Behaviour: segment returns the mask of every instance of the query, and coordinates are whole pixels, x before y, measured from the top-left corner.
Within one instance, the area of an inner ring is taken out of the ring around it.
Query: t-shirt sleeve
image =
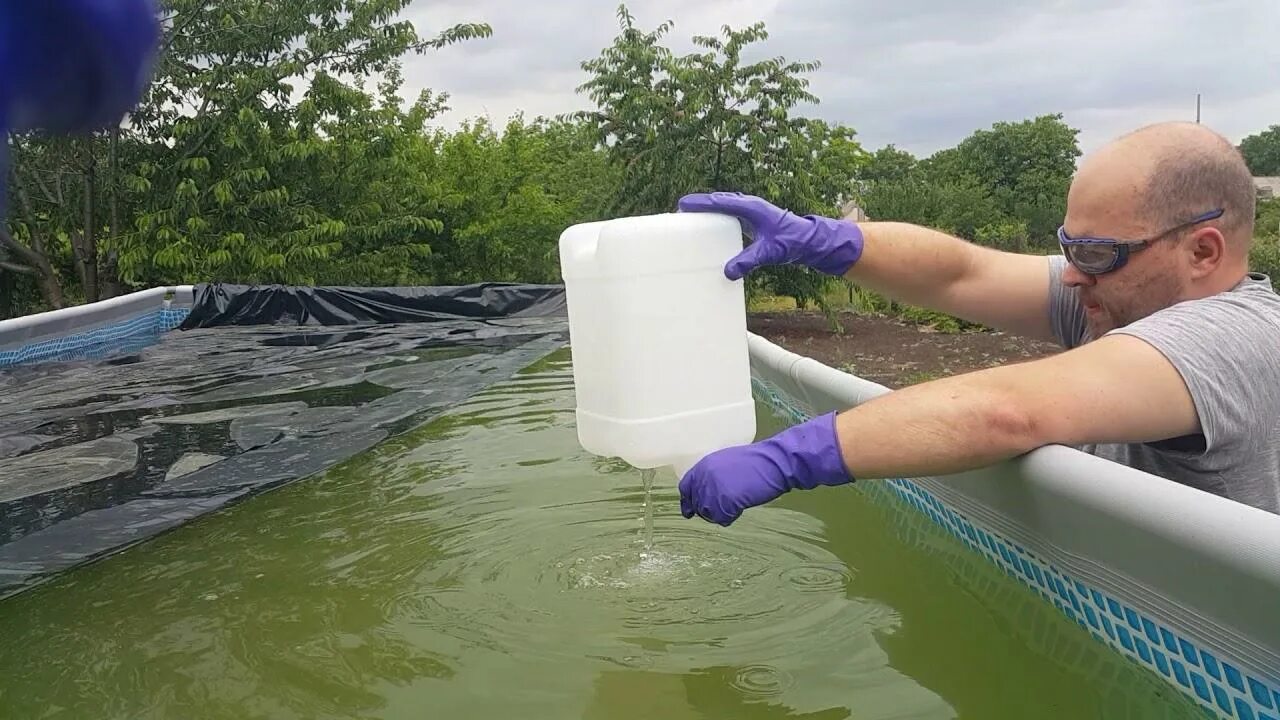
[[[1048,256],[1050,267],[1049,311],[1052,330],[1058,343],[1068,350],[1083,343],[1087,328],[1085,313],[1075,288],[1063,286],[1061,279],[1067,262],[1065,256],[1059,255]]]
[[[1247,293],[1232,293],[1195,301],[1182,302],[1107,333],[1131,335],[1144,340],[1163,354],[1180,374],[1191,395],[1199,416],[1206,452],[1230,448],[1249,453],[1256,444],[1269,442],[1263,426],[1269,427],[1280,406],[1280,333],[1274,321],[1275,308],[1264,298],[1250,299]]]

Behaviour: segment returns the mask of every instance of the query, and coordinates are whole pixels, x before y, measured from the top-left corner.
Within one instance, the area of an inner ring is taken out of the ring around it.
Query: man
[[[1047,358],[968,373],[897,390],[842,413],[819,416],[760,442],[721,450],[702,459],[680,481],[682,513],[728,526],[747,508],[769,502],[785,492],[870,478],[931,476],[979,468],[1052,443],[1069,446],[1256,507],[1280,514],[1280,301],[1266,276],[1247,270],[1255,213],[1255,192],[1250,173],[1236,149],[1221,136],[1195,123],[1161,123],[1129,133],[1084,159],[1070,187],[1066,219],[1058,235],[1064,254],[1050,257],[1000,252],[906,223],[841,221],[793,215],[754,197],[730,193],[696,194],[680,199],[680,210],[723,212],[739,217],[755,240],[725,267],[733,280],[764,264],[797,263],[840,276],[896,299],[1027,336],[1058,341],[1067,351]]]

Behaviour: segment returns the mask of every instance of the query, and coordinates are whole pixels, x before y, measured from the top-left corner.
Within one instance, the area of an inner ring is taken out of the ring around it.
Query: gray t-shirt
[[[1254,272],[1229,291],[1208,298],[1178,303],[1107,334],[1122,333],[1142,338],[1166,356],[1181,375],[1191,394],[1201,422],[1201,433],[1152,443],[1085,445],[1079,450],[1280,515],[1280,300],[1266,275]],[[1091,340],[1076,289],[1064,286],[1060,279],[1067,260],[1058,254],[1051,257],[1050,320],[1059,343],[1069,349]]]

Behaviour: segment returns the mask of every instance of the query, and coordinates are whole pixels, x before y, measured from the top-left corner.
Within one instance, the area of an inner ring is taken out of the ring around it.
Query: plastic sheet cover
[[[325,326],[366,323],[398,323],[435,321],[457,317],[521,317],[563,315],[565,306],[563,286],[491,283],[454,286],[361,288],[339,287],[252,286],[215,283],[194,286],[194,306],[182,329],[236,325],[284,324]]]
[[[568,342],[562,299],[554,288],[478,287],[382,295],[279,288],[260,294],[219,285],[199,288],[195,326],[205,323],[230,325],[169,332],[154,345],[100,360],[20,366],[0,371],[0,596],[14,593],[71,566],[107,555],[228,504],[318,472],[426,421],[488,386],[510,376]],[[356,323],[339,327],[239,324],[253,322],[283,323],[298,308],[306,308],[297,321]],[[367,323],[369,317],[415,318],[417,322]],[[510,312],[502,316],[485,303],[497,293],[496,307]]]

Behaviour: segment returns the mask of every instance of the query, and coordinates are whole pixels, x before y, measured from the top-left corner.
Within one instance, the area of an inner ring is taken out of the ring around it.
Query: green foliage
[[[25,273],[0,270],[0,278],[4,278],[0,285],[0,320],[21,316],[45,309],[42,305],[39,289],[33,276]]]
[[[1255,234],[1265,238],[1280,238],[1280,197],[1259,201],[1256,206],[1255,225]]]
[[[215,277],[249,283],[332,284],[394,284],[426,280],[431,238],[443,228],[435,216],[423,159],[431,150],[423,135],[424,123],[443,109],[442,100],[425,93],[408,110],[401,108],[399,60],[404,54],[490,33],[486,25],[459,25],[432,39],[421,40],[410,23],[394,20],[408,0],[244,1],[211,5],[193,0],[169,0],[175,30],[169,34],[170,54],[135,121],[152,154],[127,181],[137,203],[133,232],[121,238],[120,271],[130,284],[152,284],[163,280],[192,282]],[[384,79],[374,93],[363,87],[364,79],[376,73]],[[301,85],[307,86],[296,103],[292,99]]]
[[[929,309],[912,306],[901,306],[897,313],[900,319],[913,324],[930,328],[940,333],[953,334],[975,330],[982,329],[981,325],[964,320]]]
[[[501,136],[484,121],[469,124],[453,135],[437,132],[433,139],[436,154],[430,172],[439,184],[443,227],[432,262],[432,277],[441,282],[498,281],[559,282],[558,235],[571,224],[604,218],[603,204],[616,194],[617,176],[602,153],[595,152],[591,131],[581,124],[541,119],[528,123],[517,117],[509,122]]]
[[[1272,236],[1255,238],[1250,250],[1249,265],[1252,271],[1266,274],[1271,280],[1273,286],[1280,292],[1280,237]]]
[[[900,320],[911,324],[929,328],[937,332],[950,334],[983,329],[980,325],[929,309],[898,303],[876,292],[843,281],[848,296],[847,309],[863,314],[882,314],[894,316]]]
[[[1027,223],[1022,220],[1004,220],[985,225],[977,229],[975,238],[979,244],[1010,252],[1025,253],[1028,249],[1028,234]]]
[[[1062,122],[1062,114],[1052,114],[1018,122],[997,122],[990,129],[978,130],[952,149],[945,150],[930,158],[925,174],[934,182],[955,182],[969,179],[987,192],[995,201],[1004,217],[1025,222],[1030,240],[1039,245],[1050,243],[1066,209],[1066,196],[1080,151],[1077,140],[1078,131]],[[988,222],[1000,222],[995,216],[988,216]]]
[[[1001,122],[971,135],[955,147],[943,149],[919,162],[912,162],[910,155],[889,147],[878,150],[863,177],[860,194],[863,207],[871,219],[909,222],[930,227],[973,241],[1016,252],[1046,252],[1056,248],[1056,229],[1065,214],[1065,200],[1079,151],[1076,139],[1077,131],[1061,122],[1061,115],[1047,115],[1018,123]]]
[[[488,25],[463,23],[423,37],[400,16],[411,0],[164,0],[165,51],[147,95],[123,127],[87,137],[13,136],[7,217],[0,227],[0,315],[108,297],[131,287],[216,280],[252,283],[387,285],[496,281],[559,282],[558,235],[570,224],[612,217],[671,211],[684,193],[727,189],[758,195],[799,214],[838,215],[844,202],[855,199],[872,219],[912,222],[1011,252],[1052,252],[1078,150],[1076,131],[1055,114],[981,128],[956,146],[920,159],[891,145],[868,154],[849,127],[799,115],[800,105],[818,103],[807,78],[820,64],[763,54],[769,35],[761,23],[693,38],[694,52],[678,56],[665,45],[673,23],[642,30],[625,6],[618,7],[619,33],[597,56],[581,63],[588,78],[577,88],[594,102],[594,109],[553,119],[514,117],[501,126],[477,119],[449,132],[436,126],[449,95],[425,90],[411,104],[401,101],[403,57],[491,35]],[[752,273],[747,284],[752,298],[780,296],[829,311],[835,299],[866,311],[888,313],[950,333],[975,327],[919,308],[907,308],[804,268],[786,265]],[[1260,203],[1253,267],[1280,279],[1280,201]],[[1256,174],[1280,175],[1280,125],[1244,139],[1241,148]]]
[[[399,284],[427,279],[430,240],[442,229],[422,157],[433,150],[423,124],[442,110],[444,98],[425,93],[406,111],[398,98],[400,57],[491,34],[486,24],[461,24],[422,39],[408,22],[395,19],[410,0],[238,0],[215,4],[194,0],[164,0],[165,51],[146,96],[130,117],[128,127],[89,138],[17,138],[9,233],[0,233],[0,242],[38,278],[47,304],[60,306],[64,290],[74,299],[94,300],[118,292],[120,281],[132,286],[217,279],[253,282]],[[363,86],[372,76],[383,80],[375,92]]]
[[[1280,124],[1270,126],[1267,130],[1245,137],[1240,144],[1239,148],[1253,176],[1280,176]]]
[[[1073,175],[1075,159],[1080,155],[1077,143],[1078,131],[1065,125],[1060,114],[1052,114],[1018,122],[997,122],[989,129],[976,131],[957,146],[955,158],[962,173],[972,175],[993,192],[1007,192],[1024,200],[1033,201],[1056,195],[1061,181]]]
[[[725,25],[719,36],[695,36],[692,43],[701,50],[679,57],[661,43],[674,25],[666,21],[650,31],[640,30],[624,4],[617,9],[621,33],[598,56],[581,64],[591,78],[578,88],[596,102],[596,109],[579,115],[590,123],[621,179],[617,196],[605,209],[610,215],[671,212],[680,196],[692,192],[730,190],[758,195],[798,213],[837,213],[840,201],[849,195],[853,177],[867,158],[850,128],[792,114],[799,102],[818,103],[804,75],[817,69],[819,63],[790,61],[778,56],[750,63],[743,61],[753,44],[767,40],[768,33],[760,22],[738,30]],[[820,303],[828,279],[806,269],[786,266],[751,274],[749,292],[792,296],[799,304]]]
[[[1251,248],[1249,261],[1250,269],[1268,275],[1276,288],[1280,291],[1280,199],[1261,200],[1257,205],[1254,242]]]
[[[978,229],[1002,220],[1004,216],[998,204],[987,191],[970,178],[961,178],[951,181],[936,183],[913,179],[909,180],[873,184],[863,195],[863,206],[870,218],[876,220],[908,222],[929,227],[971,240],[978,240]]]
[[[911,153],[899,149],[890,144],[870,154],[857,176],[860,181],[867,184],[876,183],[897,183],[905,181],[915,176],[919,165],[918,161]]]

